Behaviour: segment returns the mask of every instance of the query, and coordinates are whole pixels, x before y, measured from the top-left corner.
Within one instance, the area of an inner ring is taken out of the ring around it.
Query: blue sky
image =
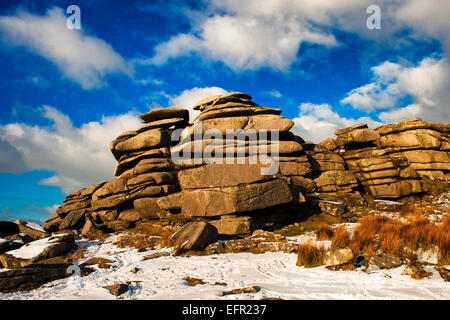
[[[284,116],[294,119],[294,131],[306,139],[318,142],[333,135],[334,130],[360,122],[368,123],[371,127],[415,117],[436,122],[449,122],[450,70],[447,58],[450,48],[450,2],[437,0],[353,1],[270,0],[172,1],[1,1],[0,6],[0,64],[1,68],[0,149],[0,220],[23,218],[38,222],[50,215],[67,194],[85,186],[112,178],[115,162],[107,147],[110,141],[121,132],[138,127],[137,115],[155,107],[187,107],[207,96],[233,91],[248,92],[258,104],[281,108]],[[66,8],[74,3],[81,8],[81,30],[68,29]],[[380,7],[381,29],[367,29],[367,7],[374,4]]]

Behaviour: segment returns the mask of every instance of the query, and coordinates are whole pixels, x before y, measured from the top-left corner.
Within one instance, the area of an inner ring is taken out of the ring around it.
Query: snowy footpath
[[[96,271],[85,277],[72,276],[68,278],[51,282],[35,290],[4,294],[0,294],[0,300],[13,299],[181,299],[255,299],[272,298],[295,299],[450,299],[450,283],[444,281],[431,265],[425,268],[434,273],[430,278],[419,280],[401,274],[405,266],[389,270],[380,270],[373,273],[367,273],[359,271],[329,271],[325,267],[305,268],[296,266],[296,254],[278,253],[251,254],[247,253],[183,257],[166,256],[145,261],[143,257],[155,251],[138,252],[133,248],[121,249],[108,242],[101,245],[93,243],[79,242],[87,246],[85,257],[76,263],[81,263],[91,257],[103,257],[115,261],[111,269],[102,269],[95,266]],[[248,286],[261,286],[259,293],[220,296],[220,292]],[[118,297],[113,296],[103,286],[127,282],[131,285],[128,292]],[[187,276],[202,279],[206,284],[190,286],[182,279]],[[135,267],[139,269],[136,273],[130,272]],[[220,281],[223,285],[213,284]]]

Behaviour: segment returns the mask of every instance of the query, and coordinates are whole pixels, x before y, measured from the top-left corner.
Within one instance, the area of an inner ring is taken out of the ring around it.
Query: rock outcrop
[[[90,238],[100,238],[104,232],[120,231],[132,227],[136,222],[164,219],[205,220],[217,229],[219,234],[229,236],[250,234],[254,229],[277,225],[282,216],[298,216],[311,205],[333,215],[342,215],[349,205],[365,205],[361,194],[366,193],[378,199],[394,199],[427,193],[430,181],[447,181],[450,177],[450,125],[429,123],[415,119],[371,129],[363,123],[336,131],[336,138],[329,138],[316,145],[305,141],[291,132],[294,122],[282,116],[280,109],[259,106],[245,93],[234,92],[201,100],[193,108],[202,112],[189,124],[189,111],[178,108],[158,108],[140,116],[144,125],[137,130],[124,132],[111,142],[110,149],[118,164],[115,172],[116,178],[78,191],[68,196],[44,227],[47,232],[74,231]]]

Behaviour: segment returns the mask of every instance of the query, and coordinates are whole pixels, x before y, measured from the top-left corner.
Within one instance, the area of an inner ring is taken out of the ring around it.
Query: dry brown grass
[[[84,256],[84,247],[82,246],[78,246],[76,249],[67,256],[67,260],[73,262],[71,261],[76,261],[82,259]]]
[[[350,238],[347,229],[345,225],[341,225],[336,228],[332,239],[331,247],[334,248],[344,248],[349,246],[350,242]]]
[[[330,240],[333,236],[333,231],[331,227],[331,226],[326,223],[320,223],[318,227],[316,232],[317,236],[317,240]]]
[[[119,248],[132,247],[138,249],[144,250],[147,249],[153,249],[157,246],[158,238],[156,238],[150,237],[146,235],[134,234],[122,234],[119,239],[116,243],[113,243],[119,247]]]
[[[173,232],[168,231],[164,231],[160,233],[160,237],[159,242],[158,242],[161,247],[171,247],[172,245],[171,237],[173,234]]]
[[[319,266],[323,264],[323,258],[324,250],[322,246],[313,245],[310,243],[305,244],[300,244],[298,248],[298,255],[297,266],[304,266],[305,268],[309,268]]]
[[[379,249],[383,252],[395,254],[403,256],[409,256],[420,248],[432,250],[439,249],[439,264],[445,265],[450,263],[450,236],[449,219],[445,218],[443,222],[439,224],[430,221],[422,214],[416,213],[408,222],[403,222],[380,216],[372,217],[365,217],[359,220],[359,224],[355,229],[354,237],[351,240],[349,246],[354,252],[368,255],[375,252]]]

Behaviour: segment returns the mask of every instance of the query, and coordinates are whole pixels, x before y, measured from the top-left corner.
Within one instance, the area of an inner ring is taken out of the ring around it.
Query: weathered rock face
[[[208,245],[217,241],[218,232],[216,228],[209,223],[201,222],[194,222],[186,225],[182,228],[172,235],[171,240],[174,247],[178,252],[182,251],[193,250],[201,250],[205,249]]]
[[[233,92],[200,100],[193,108],[202,112],[189,124],[189,111],[178,108],[158,108],[140,116],[144,125],[137,130],[124,132],[110,143],[110,150],[118,162],[114,179],[78,191],[68,196],[53,216],[46,220],[45,231],[50,232],[71,230],[93,239],[101,239],[104,232],[119,231],[131,227],[141,220],[165,219],[176,215],[191,221],[199,217],[208,219],[224,235],[238,235],[251,233],[253,224],[263,222],[264,228],[276,224],[275,220],[288,205],[288,212],[300,212],[303,205],[313,205],[332,215],[341,215],[350,205],[365,205],[360,193],[367,193],[376,198],[391,199],[428,192],[427,178],[444,181],[450,180],[450,124],[430,124],[417,118],[373,129],[362,123],[336,131],[336,139],[329,138],[318,144],[305,141],[291,132],[293,121],[281,116],[281,109],[259,106],[245,93]]]
[[[436,180],[448,180],[450,169],[449,137],[450,125],[446,124],[434,124],[425,122],[417,118],[390,125],[384,125],[374,130],[368,129],[366,125],[359,125],[336,131],[337,138],[335,142],[338,147],[334,151],[340,153],[345,161],[346,166],[351,170],[367,192],[377,198],[398,198],[412,194],[426,193],[428,189],[422,178],[426,177]],[[329,140],[322,145],[334,146]]]
[[[64,263],[66,264],[36,264],[28,265],[23,268],[0,272],[0,292],[10,292],[24,290],[31,290],[36,288],[45,283],[55,280],[69,277],[71,275],[68,271],[72,264]],[[94,271],[95,270],[84,266],[80,266],[80,275],[84,276]]]
[[[74,235],[70,233],[71,234],[61,234],[31,242],[27,245],[15,250],[0,255],[0,262],[5,268],[12,269],[20,268],[33,263],[50,258],[56,257],[61,255],[67,253],[75,247]]]

